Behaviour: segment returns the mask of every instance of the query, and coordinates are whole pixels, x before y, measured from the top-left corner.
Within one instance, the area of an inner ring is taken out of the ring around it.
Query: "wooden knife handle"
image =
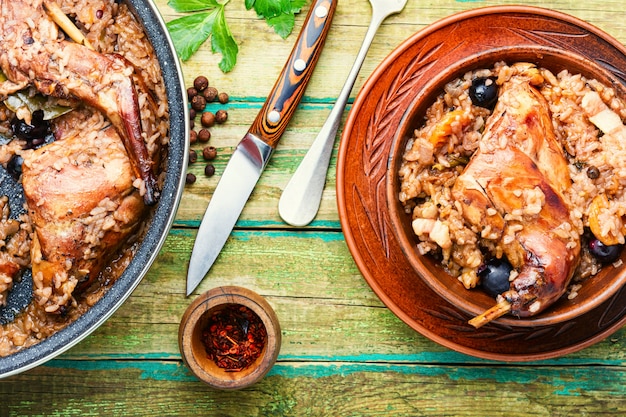
[[[334,15],[338,0],[313,0],[302,29],[291,54],[260,112],[251,126],[249,132],[265,142],[272,148],[276,148],[279,141],[302,97],[320,54]]]

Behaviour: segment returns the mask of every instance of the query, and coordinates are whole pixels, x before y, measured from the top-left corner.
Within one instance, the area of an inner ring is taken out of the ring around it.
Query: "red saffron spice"
[[[251,365],[260,355],[266,342],[267,332],[260,318],[246,306],[230,305],[212,314],[202,334],[202,341],[208,356],[221,368],[229,372],[241,371]]]

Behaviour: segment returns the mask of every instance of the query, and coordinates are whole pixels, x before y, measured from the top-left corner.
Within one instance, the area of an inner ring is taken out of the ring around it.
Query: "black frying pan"
[[[167,236],[174,219],[183,191],[188,158],[189,140],[189,118],[187,98],[181,68],[172,43],[162,18],[151,0],[126,0],[143,25],[148,37],[153,45],[161,67],[167,93],[170,118],[170,141],[167,160],[166,176],[161,196],[148,229],[132,260],[123,273],[101,299],[73,323],[38,344],[20,351],[7,357],[0,357],[0,378],[16,374],[32,368],[64,352],[86,337],[108,319],[126,300],[145,275],[155,259]],[[0,320],[12,320],[16,313],[26,306],[32,297],[32,278],[26,273],[12,290],[8,305],[0,309]],[[9,191],[16,194],[10,196],[12,213],[16,214],[23,209],[23,198],[20,185],[7,179],[3,173],[0,182],[0,192],[5,194]],[[181,280],[181,295],[184,288],[184,280]]]

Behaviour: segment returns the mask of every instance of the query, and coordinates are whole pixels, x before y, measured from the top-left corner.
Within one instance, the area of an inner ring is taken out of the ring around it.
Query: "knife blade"
[[[298,105],[307,85],[320,54],[332,21],[338,0],[314,0],[310,8],[292,51],[266,101],[247,132],[237,146],[225,168],[203,217],[193,248],[188,268],[186,293],[188,297],[197,287],[211,268],[221,251],[252,192]]]

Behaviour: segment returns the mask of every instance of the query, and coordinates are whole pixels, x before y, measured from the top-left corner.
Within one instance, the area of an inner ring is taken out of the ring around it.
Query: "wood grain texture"
[[[218,149],[215,177],[205,178],[202,158],[188,169],[199,178],[195,184],[186,187],[173,229],[151,270],[125,304],[92,335],[56,359],[20,375],[0,380],[0,416],[199,416],[546,416],[613,416],[626,415],[626,329],[587,349],[553,360],[520,364],[485,361],[451,351],[419,335],[386,309],[361,276],[347,248],[340,227],[335,199],[336,149],[332,159],[320,212],[314,222],[306,228],[291,228],[281,221],[276,208],[281,192],[322,125],[347,76],[369,23],[371,9],[367,0],[341,0],[320,58],[305,95],[212,271],[189,299],[184,296],[186,270],[197,227],[228,158],[254,119],[292,49],[295,35],[283,40],[239,0],[229,1],[225,14],[240,49],[237,66],[227,75],[218,70],[219,55],[212,54],[208,42],[182,67],[188,86],[197,75],[207,75],[211,84],[230,95],[230,102],[223,106],[210,104],[209,109],[226,108],[230,116],[227,123],[213,128],[210,144]],[[264,295],[276,311],[282,326],[283,340],[278,363],[261,383],[243,391],[227,392],[214,391],[195,379],[182,363],[177,343],[178,322],[195,295],[217,285],[240,284]],[[353,100],[370,73],[400,42],[427,25],[456,11],[496,4],[523,4],[550,7],[589,21],[626,43],[626,21],[621,0],[574,2],[569,0],[541,1],[410,1],[403,12],[386,20],[374,40],[352,92]],[[166,22],[178,16],[163,0],[155,0]],[[309,6],[297,18],[294,33],[299,30]],[[200,153],[204,145],[197,144],[192,147]]]
[[[502,416],[519,415],[537,417],[576,416],[618,416],[626,412],[626,405],[621,397],[623,393],[615,383],[626,383],[624,370],[599,367],[592,372],[580,367],[563,368],[477,367],[408,366],[388,364],[367,366],[338,362],[302,362],[277,364],[265,379],[253,387],[233,392],[215,391],[196,381],[179,362],[153,361],[67,362],[56,360],[46,367],[15,378],[10,391],[11,401],[0,403],[0,413],[5,416],[42,415],[83,416],[87,415],[144,416],[164,415],[257,416],[472,416],[477,415]],[[47,382],[45,389],[32,389],[33,385],[43,387],[42,382]],[[0,381],[0,388],[7,385]]]

